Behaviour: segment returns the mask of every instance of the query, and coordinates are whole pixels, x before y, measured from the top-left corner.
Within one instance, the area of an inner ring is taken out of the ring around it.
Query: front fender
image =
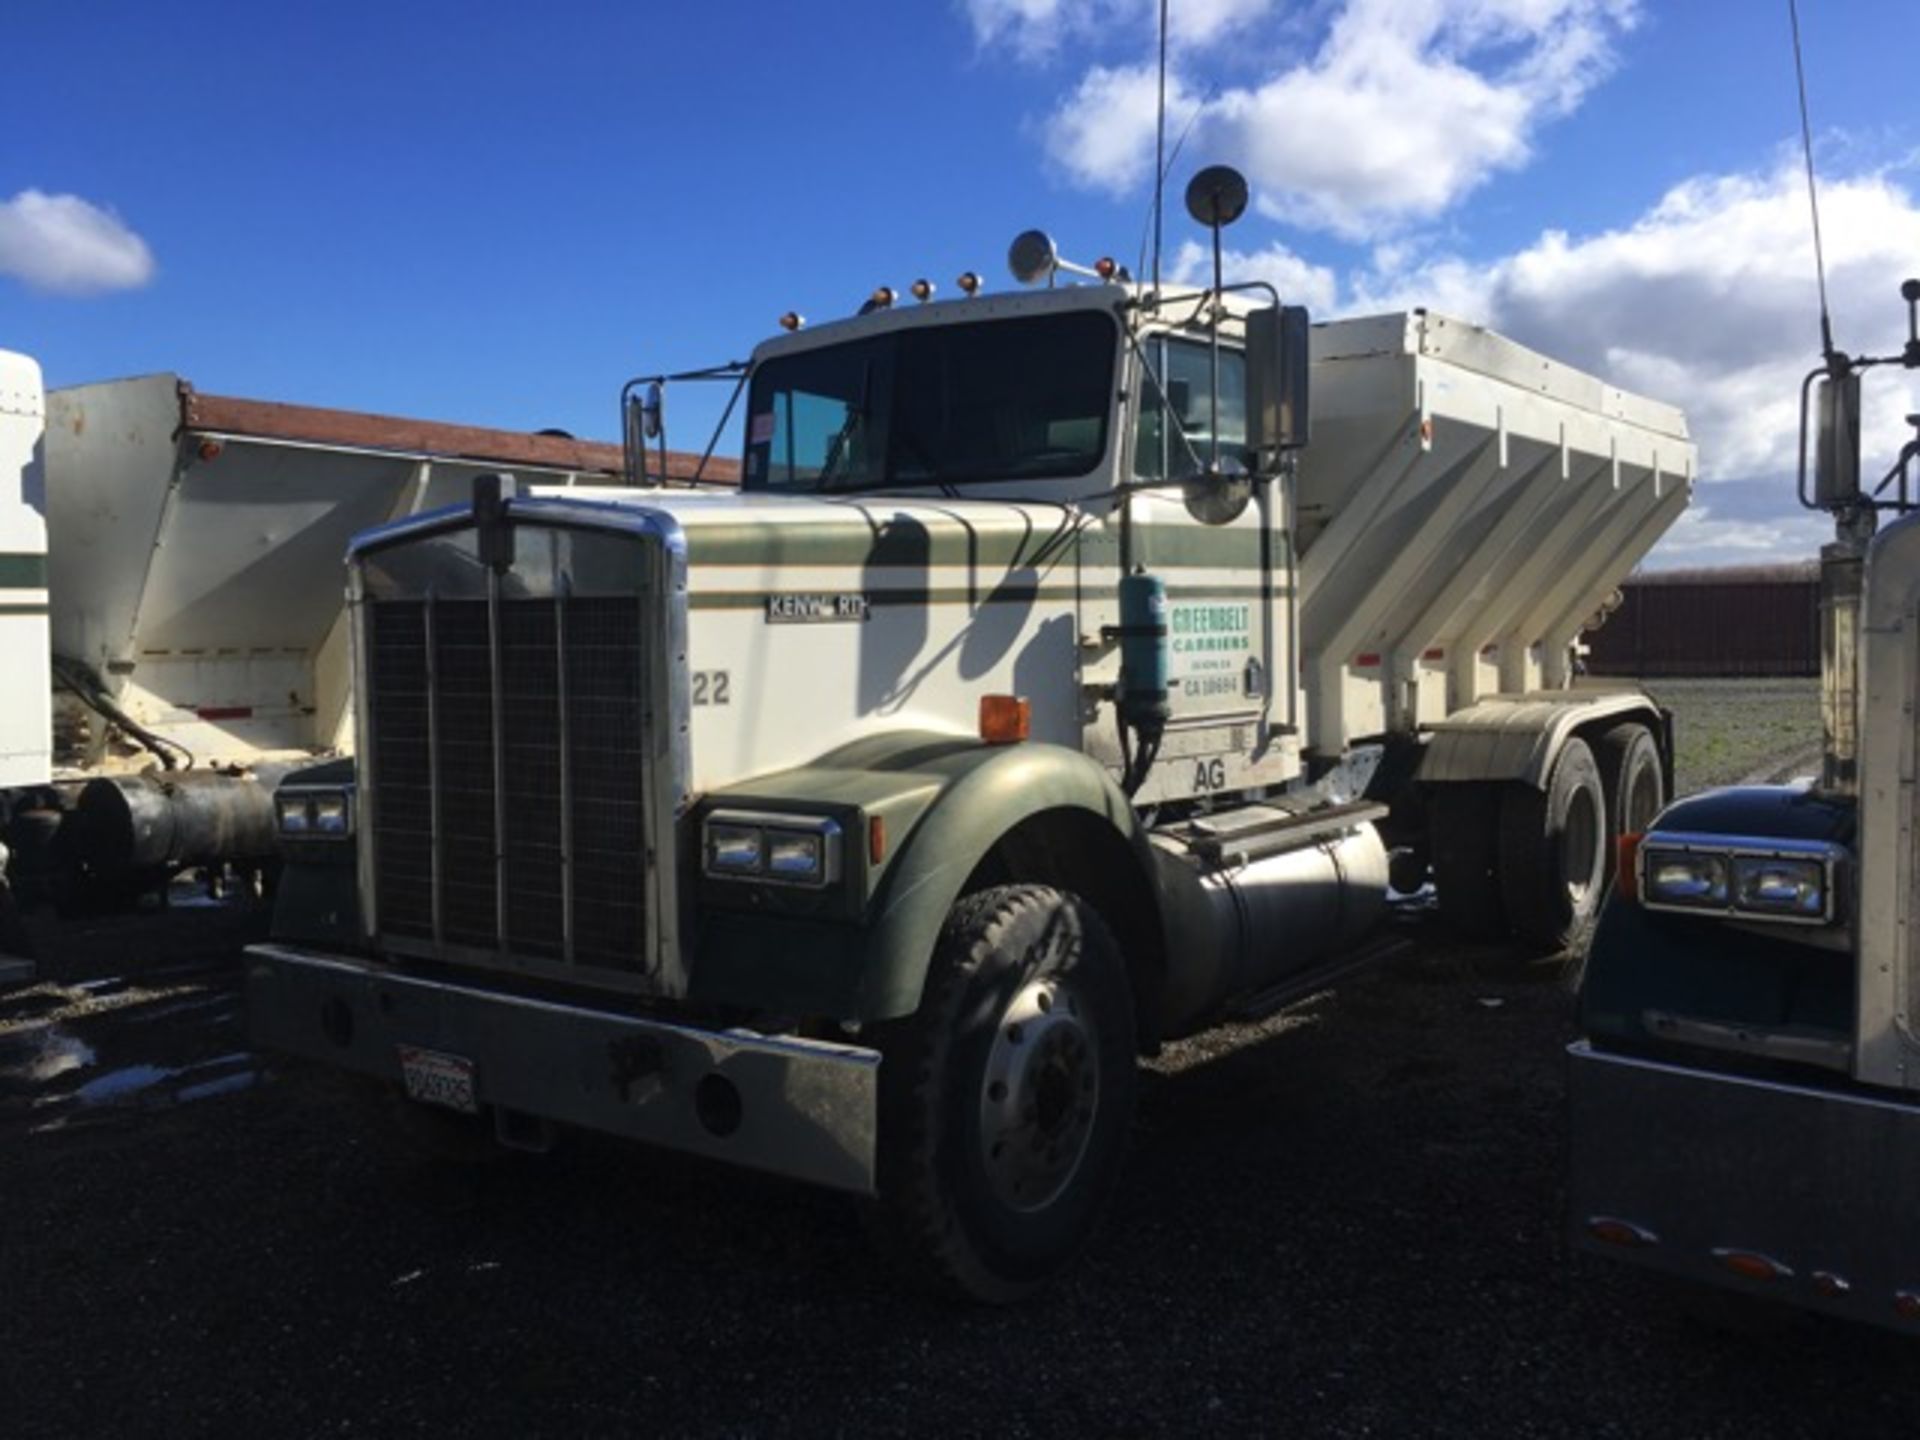
[[[709,795],[715,806],[849,806],[884,822],[886,850],[879,864],[850,867],[848,883],[865,887],[863,914],[858,923],[820,923],[761,913],[703,912],[689,997],[861,1021],[897,1018],[916,1010],[938,932],[967,882],[1000,840],[1028,819],[1047,813],[1078,812],[1110,832],[1139,865],[1139,885],[1148,888],[1154,871],[1146,839],[1127,800],[1103,768],[1080,752],[1049,744],[986,746],[975,740],[919,732],[863,740],[799,769],[758,779]]]

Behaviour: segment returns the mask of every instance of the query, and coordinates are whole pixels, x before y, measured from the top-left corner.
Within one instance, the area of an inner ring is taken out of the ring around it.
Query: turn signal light
[[[1027,698],[1007,695],[986,695],[981,698],[979,710],[979,727],[981,738],[988,744],[1008,744],[1026,741],[1030,733],[1031,706]]]
[[[782,328],[790,332],[798,331],[805,326],[805,318],[796,311],[788,311],[780,317],[779,323]]]
[[[981,278],[977,273],[970,270],[961,274],[957,279],[956,284],[963,293],[972,297],[981,287]]]
[[[1624,900],[1633,901],[1638,899],[1638,857],[1643,836],[1639,833],[1625,833],[1617,838],[1615,885],[1617,894]]]

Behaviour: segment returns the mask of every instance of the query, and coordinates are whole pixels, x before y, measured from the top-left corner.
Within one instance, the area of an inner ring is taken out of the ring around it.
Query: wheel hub
[[[980,1137],[985,1170],[996,1196],[1011,1209],[1032,1212],[1051,1204],[1066,1187],[1084,1158],[1100,1100],[1097,1035],[1072,984],[1055,975],[1030,981],[1017,992],[999,1018],[984,1075],[980,1100]]]

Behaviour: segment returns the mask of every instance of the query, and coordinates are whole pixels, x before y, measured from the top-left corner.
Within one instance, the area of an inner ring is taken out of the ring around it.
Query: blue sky
[[[627,374],[742,357],[788,307],[817,319],[850,311],[874,285],[977,268],[998,287],[1010,235],[1039,223],[1072,255],[1137,257],[1150,187],[1152,0],[938,0],[806,5],[201,4],[22,8],[10,18],[0,110],[0,344],[36,355],[53,385],[173,369],[208,391],[496,425],[611,435],[617,386]],[[1174,126],[1194,125],[1170,184],[1223,157],[1249,170],[1261,209],[1230,234],[1238,270],[1269,275],[1325,315],[1431,302],[1688,408],[1703,450],[1700,504],[1659,554],[1666,563],[1724,563],[1811,553],[1823,530],[1785,503],[1795,382],[1817,357],[1785,0],[1174,0]],[[1920,267],[1920,125],[1909,102],[1913,0],[1805,0],[1803,17],[1842,346],[1890,349],[1903,337],[1894,286]],[[1889,450],[1919,398],[1904,378],[1882,387],[1869,416],[1870,443]],[[697,401],[676,407],[674,443],[700,445]],[[1191,233],[1175,202],[1168,221],[1170,267]]]

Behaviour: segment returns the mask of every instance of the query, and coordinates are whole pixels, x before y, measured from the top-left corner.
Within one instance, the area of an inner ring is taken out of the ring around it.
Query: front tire
[[[1080,897],[1043,886],[1009,884],[964,897],[953,909],[936,946],[918,1011],[881,1028],[879,1218],[888,1246],[919,1279],[951,1294],[999,1305],[1020,1300],[1067,1268],[1087,1244],[1118,1182],[1135,1099],[1135,1020],[1130,986],[1119,949],[1098,913]]]

